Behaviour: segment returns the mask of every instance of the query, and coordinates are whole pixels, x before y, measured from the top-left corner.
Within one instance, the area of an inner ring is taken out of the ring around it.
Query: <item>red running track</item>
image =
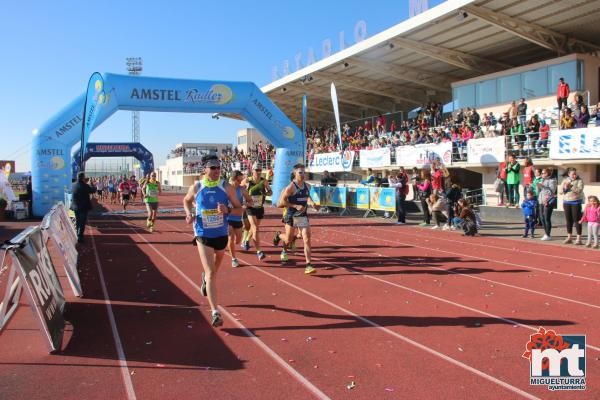
[[[29,309],[21,307],[0,339],[0,399],[48,398],[189,399],[228,398],[261,399],[351,398],[496,399],[525,398],[600,398],[599,362],[600,358],[600,264],[597,251],[492,237],[465,238],[456,233],[426,230],[412,226],[395,226],[381,220],[313,216],[313,255],[318,274],[305,277],[301,253],[291,257],[291,264],[282,267],[271,241],[274,230],[281,228],[279,213],[271,208],[264,223],[263,246],[268,258],[259,263],[253,251],[238,253],[243,266],[233,269],[227,257],[219,274],[219,298],[225,318],[223,329],[210,328],[207,302],[199,293],[201,266],[195,249],[191,244],[191,226],[185,225],[182,214],[160,214],[156,233],[146,232],[142,214],[92,218],[91,240],[81,250],[80,266],[85,297],[77,300],[68,292],[68,318],[71,323],[62,353],[47,356]],[[539,326],[555,329],[559,334],[587,334],[587,390],[583,392],[553,392],[529,385],[529,362],[521,357],[529,337]],[[180,207],[182,196],[165,196],[161,207]]]

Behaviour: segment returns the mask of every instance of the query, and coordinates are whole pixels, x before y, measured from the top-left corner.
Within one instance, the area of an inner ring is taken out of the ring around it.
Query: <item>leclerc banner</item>
[[[494,164],[496,165],[505,160],[505,136],[498,136],[500,137],[475,139],[470,139],[467,144],[468,164]]]
[[[329,153],[315,154],[313,159],[309,163],[309,172],[322,172],[326,171],[333,172],[351,172],[355,155],[355,151],[345,151],[342,153]]]
[[[588,128],[552,131],[550,138],[550,159],[596,159],[600,158],[600,127]]]
[[[65,324],[63,313],[65,302],[63,291],[49,253],[40,226],[29,228],[11,241],[22,244],[12,249],[16,267],[20,276],[26,284],[24,286],[34,311],[34,315],[38,318],[48,345],[51,351],[60,349],[62,341]]]
[[[399,166],[413,166],[421,168],[422,167],[429,166],[433,160],[437,160],[441,161],[443,165],[451,165],[452,159],[452,142],[444,142],[439,144],[427,144],[412,146],[400,146],[396,148],[396,164]]]
[[[387,167],[391,166],[391,153],[390,149],[386,147],[386,148],[375,149],[373,150],[360,150],[360,168],[372,168]]]

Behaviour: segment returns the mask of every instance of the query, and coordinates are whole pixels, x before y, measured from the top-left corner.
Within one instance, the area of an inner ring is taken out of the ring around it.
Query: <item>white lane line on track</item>
[[[503,387],[508,390],[525,398],[539,400],[539,398],[520,389],[459,361],[445,354],[439,352],[376,323],[368,319],[358,315],[319,296],[309,292],[299,287],[294,284],[265,271],[243,259],[238,258],[245,264],[260,272],[328,305],[364,323],[382,331],[426,352],[453,364],[491,382]],[[170,265],[185,279],[193,286],[199,290],[201,288],[197,285],[165,256],[161,253],[135,230],[140,228],[130,228],[141,238],[162,258]],[[282,366],[289,367],[277,354],[273,355],[283,362]],[[173,225],[166,223],[168,225],[182,233],[187,234]],[[228,316],[232,321],[237,322],[234,318],[228,314]],[[247,332],[258,340],[251,332]],[[304,379],[303,375],[298,375]]]
[[[136,396],[127,363],[126,357],[124,351],[120,338],[111,304],[106,286],[101,264],[94,238],[93,229],[90,229],[90,234],[97,268],[107,311],[116,348],[120,366],[121,373],[126,391],[128,400],[136,400]]]
[[[497,281],[491,279],[478,277],[467,274],[449,270],[443,268],[431,266],[427,266],[423,268],[429,268],[447,272],[453,274],[462,276],[473,279],[508,287],[519,290],[565,301],[593,308],[600,309],[600,305],[593,304],[552,294],[510,284]],[[368,253],[401,262],[406,262],[405,260],[383,254],[372,252],[368,252]],[[333,245],[337,245],[337,243],[331,242],[319,237],[319,241],[332,244]],[[419,265],[418,263],[408,262],[410,265]],[[489,272],[493,274],[493,271]]]
[[[591,278],[578,275],[544,269],[526,265],[513,263],[506,261],[494,260],[494,259],[478,256],[470,255],[453,251],[431,248],[433,247],[422,246],[417,244],[397,241],[394,241],[381,238],[376,238],[362,234],[358,235],[347,231],[341,231],[330,228],[323,228],[334,232],[349,235],[358,236],[362,238],[368,238],[391,243],[398,245],[405,245],[417,248],[459,256],[480,260],[488,261],[517,267],[541,271],[546,273],[560,275],[568,277],[586,280],[600,283],[600,279]],[[367,229],[370,227],[362,227]],[[392,233],[386,231],[387,234]],[[462,242],[463,246],[466,242]]]
[[[222,312],[236,325],[256,344],[271,358],[309,391],[319,399],[331,399],[305,377],[287,363],[273,350],[257,337],[249,330],[232,316],[224,307],[219,306]],[[130,228],[139,237],[157,254],[166,262],[183,278],[200,293],[200,287],[182,271],[168,258],[161,253],[156,247],[140,234],[137,230],[142,230],[142,228],[136,227],[132,227],[130,224]]]
[[[355,271],[343,266],[331,263],[313,255],[312,258],[333,266],[344,269],[355,274],[364,276],[392,286],[428,297],[435,300],[442,302],[480,314],[496,319],[531,330],[537,331],[539,327],[534,327],[529,325],[523,324],[516,321],[493,314],[473,308],[472,307],[443,298],[427,293],[380,278],[369,275],[361,272]],[[192,235],[179,229],[179,228],[166,222],[165,224],[185,235],[192,236]],[[600,352],[600,347],[595,346],[588,343],[585,345],[589,348]]]
[[[460,361],[424,345],[374,322],[323,298],[258,267],[240,258],[243,263],[262,273],[291,287],[317,300],[362,322],[367,325],[371,326],[407,343],[419,349],[468,371],[484,379],[503,387],[508,390],[525,398],[532,399],[539,399],[539,398],[518,388],[500,380]]]
[[[550,254],[524,250],[518,250],[519,253],[536,255],[541,256],[555,258],[584,263],[600,264],[600,261],[586,260]],[[474,246],[485,247],[496,249],[512,251],[514,248],[510,248],[480,243],[470,242],[469,244]],[[431,239],[438,239],[440,240],[464,245],[466,242],[435,236],[430,234],[425,236],[419,236],[420,238],[425,237]],[[513,242],[516,244],[522,244],[519,240],[510,238],[494,237],[494,240],[499,239],[503,241]],[[546,243],[541,246],[551,246],[559,250],[564,250],[565,247],[558,244]],[[418,235],[404,232],[398,230],[393,233],[414,237]],[[382,232],[388,233],[390,232],[376,227],[366,226],[369,228]],[[425,231],[428,229],[423,227],[413,226],[420,232],[421,230]],[[360,221],[361,219],[354,217],[346,217],[349,219],[353,219]],[[393,227],[393,224],[389,225]],[[483,237],[486,237],[484,233]]]

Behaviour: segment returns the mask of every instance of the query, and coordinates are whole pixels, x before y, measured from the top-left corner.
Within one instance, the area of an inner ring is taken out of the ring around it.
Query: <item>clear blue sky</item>
[[[0,27],[0,79],[2,90],[0,98],[0,159],[16,159],[18,172],[30,170],[30,146],[33,129],[39,126],[83,91],[90,75],[93,71],[125,73],[125,57],[140,56],[144,59],[144,75],[196,79],[248,80],[260,86],[271,82],[271,69],[275,64],[281,69],[285,58],[293,65],[294,54],[301,50],[305,63],[308,47],[315,48],[317,59],[321,58],[321,41],[332,38],[334,52],[339,50],[338,32],[345,31],[347,45],[354,44],[353,29],[358,20],[366,20],[369,37],[408,18],[408,0],[386,0],[365,2],[361,0],[329,1],[180,1],[105,1],[101,2],[71,1],[38,1],[4,2],[2,9],[3,18]],[[141,140],[154,154],[157,165],[163,162],[168,151],[179,142],[219,142],[234,143],[236,130],[250,125],[244,122],[225,119],[213,120],[208,115],[194,114],[141,113]],[[92,133],[91,142],[129,141],[131,135],[131,112],[119,111]],[[429,0],[430,8],[443,0]]]

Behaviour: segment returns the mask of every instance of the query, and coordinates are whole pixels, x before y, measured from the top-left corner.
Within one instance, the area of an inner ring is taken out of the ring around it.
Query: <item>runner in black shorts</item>
[[[243,216],[242,216],[244,209],[239,210],[228,215],[228,219],[229,229],[228,233],[229,237],[228,247],[232,260],[232,267],[239,267],[239,262],[236,257],[236,247],[240,242],[242,238]],[[238,200],[241,204],[251,204],[251,199],[245,187],[241,186],[244,176],[240,170],[234,170],[230,179],[230,183],[235,190],[236,196]]]
[[[261,220],[264,218],[264,205],[265,195],[271,195],[272,192],[267,180],[262,177],[262,168],[258,163],[254,163],[253,168],[252,176],[248,178],[241,184],[245,186],[252,200],[252,206],[246,208],[246,213],[251,224],[250,234],[253,239],[256,249],[257,255],[260,261],[265,258],[265,253],[261,250],[259,228]],[[247,251],[249,247],[247,242],[244,243],[244,247]]]
[[[311,274],[317,271],[311,264],[311,243],[310,226],[307,211],[307,207],[309,204],[318,210],[319,206],[314,203],[310,196],[310,185],[304,181],[305,177],[305,168],[303,164],[295,164],[294,169],[295,179],[283,190],[277,207],[288,208],[284,217],[285,227],[285,237],[281,237],[278,231],[273,242],[278,243],[280,239],[283,241],[283,248],[280,259],[284,262],[288,260],[286,251],[290,246],[293,240],[294,231],[294,227],[300,228],[304,245],[304,251],[306,263],[305,274]]]
[[[224,251],[228,242],[228,214],[241,212],[241,205],[236,196],[234,188],[224,180],[220,178],[220,162],[217,156],[205,156],[202,160],[205,174],[202,180],[191,185],[183,201],[184,208],[186,213],[186,220],[188,224],[194,223],[195,240],[203,268],[201,294],[208,297],[208,301],[211,307],[212,325],[217,328],[224,323],[218,308],[216,280],[217,273],[224,256]],[[191,213],[195,202],[196,214]]]

